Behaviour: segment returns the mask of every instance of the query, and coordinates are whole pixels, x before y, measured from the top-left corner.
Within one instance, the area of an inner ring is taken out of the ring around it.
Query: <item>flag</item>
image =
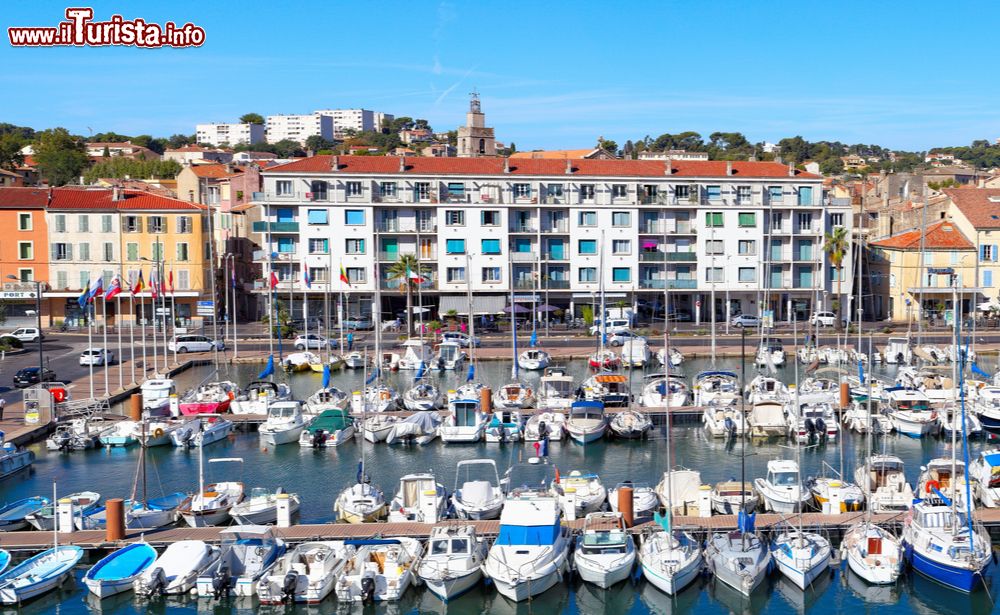
[[[89,289],[90,283],[89,280],[78,299],[78,303],[81,309],[85,308],[89,300]]]
[[[96,279],[90,282],[88,290],[86,294],[86,302],[90,302],[94,300],[95,297],[103,291],[103,277],[99,275]]]
[[[271,290],[274,290],[277,286],[279,281],[277,276],[275,272],[272,271],[270,277],[270,286]]]
[[[340,281],[347,285],[349,287],[351,286],[350,281],[348,277],[342,264],[340,266]]]
[[[273,355],[270,355],[267,362],[266,366],[263,371],[258,374],[258,379],[262,379],[266,378],[270,376],[274,373],[274,359]]]
[[[860,359],[858,362],[859,379],[862,384],[865,383],[865,377],[864,372],[863,363]]]
[[[122,292],[122,288],[120,279],[117,275],[112,281],[109,286],[108,290],[104,296],[105,301],[112,299],[118,295]]]
[[[978,366],[976,362],[972,362],[970,366],[971,371],[976,374],[984,378],[990,378],[990,375],[984,371]]]
[[[533,331],[531,335],[529,343],[530,347],[535,347],[537,344],[537,331]]]
[[[303,273],[303,278],[305,285],[307,289],[311,289],[311,279],[307,268],[304,268]]]
[[[155,299],[158,297],[159,287],[156,273],[155,269],[151,270],[149,287],[151,294],[152,298]]]
[[[424,282],[424,277],[420,273],[412,271],[407,265],[406,272],[406,276],[407,280],[411,280],[419,282]]]
[[[140,268],[138,276],[130,291],[133,296],[141,292],[145,287],[144,283],[143,276],[141,269]]]
[[[172,296],[174,292],[173,271],[171,270],[168,275],[169,287],[169,291]]]
[[[233,289],[237,289],[237,283],[235,271],[235,266],[234,266],[231,272],[231,284]]]

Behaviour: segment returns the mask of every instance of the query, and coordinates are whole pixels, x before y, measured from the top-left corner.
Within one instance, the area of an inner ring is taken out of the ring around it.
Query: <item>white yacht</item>
[[[301,411],[301,401],[279,401],[269,406],[267,420],[259,428],[259,435],[262,445],[275,446],[297,442],[307,425]]]
[[[493,400],[494,406],[498,409],[504,410],[515,409],[525,409],[533,407],[535,402],[534,394],[531,388],[523,383],[515,381],[502,386],[494,393]]]
[[[754,484],[756,490],[761,496],[766,510],[781,514],[789,514],[802,511],[811,499],[811,492],[804,487],[800,479],[798,465],[795,461],[787,460],[772,460],[767,462],[767,477],[755,479]]]
[[[747,419],[750,429],[751,436],[763,438],[785,436],[787,432],[787,420],[785,412],[785,401],[769,400],[763,400],[753,404]]]
[[[915,438],[919,438],[934,432],[938,428],[937,413],[931,409],[928,397],[921,391],[896,387],[886,391],[889,409],[888,414],[896,431],[900,434]]]
[[[477,535],[474,525],[452,526],[432,527],[426,552],[415,568],[416,575],[427,587],[430,592],[445,602],[458,597],[477,586],[482,577],[482,567],[488,552],[488,545],[485,539]]]
[[[482,439],[489,419],[486,413],[482,412],[479,399],[456,398],[448,402],[448,411],[438,431],[441,440],[446,443],[474,443]]]
[[[698,516],[700,512],[700,492],[702,484],[700,472],[683,468],[679,468],[671,470],[664,471],[661,479],[655,489],[663,506],[671,506],[672,515],[689,516]]]
[[[518,368],[530,371],[538,371],[546,369],[551,362],[551,356],[544,350],[536,348],[530,348],[520,353],[517,358]]]
[[[634,520],[651,520],[653,513],[660,505],[660,501],[655,489],[647,483],[626,481],[608,490],[608,503],[612,512],[621,512],[619,505],[620,490],[624,488],[632,488],[632,508]]]
[[[371,413],[364,416],[360,423],[360,427],[362,435],[365,440],[374,444],[380,442],[384,442],[392,432],[399,419],[396,415],[382,413]]]
[[[221,531],[219,536],[221,541],[220,554],[218,559],[200,572],[195,585],[195,594],[199,597],[219,599],[234,594],[239,597],[252,597],[256,592],[257,583],[285,552],[285,542],[276,536],[273,527],[261,525],[237,525]]]
[[[965,508],[966,496],[965,463],[960,460],[954,460],[950,457],[942,457],[930,460],[923,466],[915,484],[915,491],[923,501],[933,505],[941,505],[953,501],[960,508]],[[979,490],[974,478],[969,484],[969,492],[975,497]]]
[[[505,500],[495,462],[491,459],[472,459],[459,461],[457,465],[455,486],[451,498],[452,507],[456,516],[463,519],[476,520],[497,519],[500,515]]]
[[[762,401],[777,401],[783,403],[789,399],[790,395],[787,387],[784,383],[777,379],[772,377],[762,375],[758,375],[746,386],[745,393],[748,403],[752,404]]]
[[[690,399],[689,387],[682,377],[675,375],[653,374],[646,377],[640,399],[640,404],[645,407],[662,408],[675,408],[686,406]]]
[[[401,599],[411,585],[415,584],[417,580],[414,573],[415,568],[419,566],[424,550],[422,542],[416,538],[399,537],[382,539],[348,540],[344,544],[357,548],[354,556],[350,559],[337,580],[335,587],[338,603],[351,603],[394,602]]]
[[[535,442],[547,438],[551,441],[562,441],[566,436],[566,424],[567,416],[565,412],[555,411],[534,412],[525,423],[524,432],[524,440],[528,442]]]
[[[176,394],[175,382],[171,379],[163,378],[154,378],[144,382],[140,387],[140,391],[142,398],[142,411],[144,416],[165,416],[171,413],[171,397]]]
[[[327,410],[346,410],[350,404],[351,398],[350,394],[342,390],[335,387],[325,387],[319,389],[304,401],[304,412],[314,416],[319,415]]]
[[[400,478],[399,488],[389,507],[389,522],[396,522],[413,521],[425,523],[436,523],[443,517],[447,507],[447,492],[441,484],[437,483],[433,474],[425,473],[406,474]]]
[[[749,427],[747,419],[736,404],[720,404],[721,399],[715,398],[710,405],[705,406],[702,415],[703,426],[711,436],[717,438],[741,436],[748,431]]]
[[[242,393],[238,394],[230,404],[230,412],[234,414],[252,414],[265,415],[269,406],[275,402],[291,399],[291,392],[289,386],[284,383],[276,383],[265,381],[255,381],[250,383]]]
[[[801,443],[807,443],[812,439],[831,441],[835,441],[839,434],[839,423],[832,406],[828,401],[806,400],[804,396],[799,396],[798,409],[794,403],[789,406],[790,410],[788,416],[788,429],[789,437]]]
[[[562,368],[548,367],[541,378],[536,397],[536,405],[538,410],[567,410],[575,398],[575,381],[573,377],[566,374]]]
[[[694,377],[694,405],[699,406],[707,406],[714,403],[723,406],[733,404],[741,397],[739,383],[739,377],[735,372],[727,371],[717,371],[713,370],[699,373]]]
[[[841,551],[845,552],[850,569],[868,583],[875,585],[895,584],[902,573],[904,562],[903,553],[899,539],[887,530],[869,521],[863,521],[852,526],[845,534],[841,543]]]
[[[313,541],[302,543],[281,557],[274,566],[258,582],[256,587],[258,599],[262,605],[275,605],[291,603],[320,604],[333,589],[335,582],[356,552],[356,547],[345,545],[343,541]]]
[[[554,486],[564,512],[568,517],[571,512],[575,519],[582,518],[591,513],[599,511],[607,500],[607,491],[597,474],[591,473],[583,473],[575,469],[566,477],[559,479]]]
[[[403,352],[398,362],[398,369],[405,370],[416,370],[429,368],[433,359],[433,352],[429,345],[418,339],[411,339],[402,342]]]
[[[911,508],[915,496],[905,476],[903,461],[898,457],[890,455],[872,455],[866,463],[858,467],[855,473],[855,481],[868,495],[868,507],[874,513],[894,513],[905,512]]]
[[[631,439],[636,439],[644,437],[653,429],[653,423],[648,414],[635,410],[624,410],[615,414],[612,418],[609,424],[609,428],[616,438]]]
[[[356,524],[380,521],[386,516],[386,504],[382,490],[365,477],[361,476],[359,470],[359,480],[340,493],[335,502],[334,509],[339,521]]]
[[[509,410],[497,409],[493,414],[485,429],[485,438],[487,442],[495,443],[514,442],[520,441],[523,433],[522,416],[520,410]]]
[[[576,537],[573,559],[573,566],[584,582],[606,589],[629,578],[636,559],[636,551],[634,543],[626,528],[621,513],[593,512],[586,515],[581,533]]]
[[[566,430],[573,441],[582,444],[591,443],[604,437],[608,427],[608,421],[604,411],[604,405],[599,401],[590,401],[583,400],[572,403],[565,425]]]
[[[976,486],[974,497],[979,500],[984,507],[991,508],[1000,507],[1000,449],[994,448],[980,452],[971,463],[969,473]]]
[[[438,344],[438,349],[432,363],[437,369],[450,370],[457,370],[461,369],[468,356],[458,343],[453,341],[444,341]]]

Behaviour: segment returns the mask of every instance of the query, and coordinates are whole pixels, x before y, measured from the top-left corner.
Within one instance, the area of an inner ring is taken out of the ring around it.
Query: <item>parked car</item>
[[[441,341],[448,341],[457,343],[461,348],[468,348],[473,345],[477,348],[481,346],[481,340],[477,337],[473,338],[467,334],[459,332],[452,332],[451,331],[442,333],[441,337]]]
[[[337,347],[337,341],[328,339],[321,335],[315,334],[310,334],[306,335],[300,335],[295,338],[294,343],[294,347],[299,350],[314,349],[324,349],[328,347]]]
[[[818,325],[828,327],[834,327],[837,319],[836,313],[829,311],[821,311],[813,314],[809,320],[810,324],[814,326]],[[846,318],[844,323],[846,326]]]
[[[611,318],[607,320],[606,333],[610,335],[611,334],[630,330],[630,321],[625,318]],[[599,335],[602,331],[601,320],[595,320],[590,329],[590,335]]]
[[[14,337],[23,342],[36,342],[45,337],[37,327],[23,327],[17,329],[10,333],[4,336]]]
[[[760,319],[756,316],[745,314],[738,314],[740,315],[734,316],[730,322],[731,326],[739,328],[748,327],[755,328],[760,326]]]
[[[368,330],[373,329],[374,325],[371,319],[367,317],[346,317],[343,322],[343,328],[346,330]]]
[[[48,368],[30,367],[25,367],[17,371],[13,378],[13,382],[16,387],[23,388],[43,382],[50,382],[57,379],[54,371]]]
[[[643,338],[644,337],[629,330],[624,331],[619,331],[613,334],[609,334],[607,342],[610,346],[618,347],[623,345],[627,340]]]
[[[79,365],[83,366],[94,365],[94,366],[109,365],[115,363],[115,353],[111,350],[98,347],[85,349],[81,354],[79,358]]]
[[[220,340],[215,341],[206,336],[198,335],[183,335],[172,338],[168,343],[168,350],[174,352],[180,353],[191,352],[203,352],[210,351],[216,348],[219,350],[224,350],[224,342]]]

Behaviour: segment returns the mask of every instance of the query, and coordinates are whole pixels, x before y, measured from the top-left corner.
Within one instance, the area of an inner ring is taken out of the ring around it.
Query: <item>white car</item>
[[[220,351],[224,349],[224,343],[221,341],[213,341],[210,337],[199,335],[182,335],[171,339],[168,343],[168,350],[174,352],[180,353],[193,352],[203,352],[210,351],[216,348]]]
[[[115,355],[112,350],[101,348],[86,348],[81,354],[79,358],[79,365],[84,366],[93,365],[95,366],[110,365],[115,363]]]
[[[630,330],[630,321],[625,318],[612,318],[607,320],[606,333],[609,335]],[[602,330],[601,323],[599,320],[595,320],[590,329],[591,336],[600,334]]]
[[[481,346],[481,341],[479,337],[473,338],[466,333],[449,331],[441,334],[441,341],[448,341],[457,343],[461,348],[468,348],[473,345],[477,348]]]
[[[336,346],[336,342],[332,340],[328,340],[323,336],[316,334],[310,334],[306,335],[300,335],[295,338],[293,345],[297,350],[318,349],[324,349],[330,346]]]
[[[837,318],[835,313],[830,311],[821,311],[813,314],[810,319],[810,324],[814,326],[818,324],[822,326],[829,327],[835,326]]]
[[[17,329],[10,333],[3,336],[8,337],[12,337],[16,338],[22,342],[36,342],[43,338],[44,336],[37,327],[23,327]]]

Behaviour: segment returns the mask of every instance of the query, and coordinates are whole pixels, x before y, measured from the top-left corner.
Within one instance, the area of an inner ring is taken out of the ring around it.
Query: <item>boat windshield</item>
[[[614,547],[623,548],[626,541],[626,534],[620,530],[614,530],[602,532],[588,532],[583,535],[583,543],[584,547],[595,547],[602,548],[600,552],[605,553],[617,553],[623,551],[615,550],[605,551],[603,548],[608,547]]]
[[[270,493],[267,488],[259,487],[254,487],[251,491],[250,499],[266,498]]]
[[[430,555],[461,554],[468,553],[469,541],[464,538],[454,538],[450,540],[443,538],[431,541],[430,550]],[[450,543],[450,552],[449,549],[449,541]]]
[[[455,417],[456,426],[475,426],[478,422],[478,402],[472,401],[459,401],[452,404]]]
[[[793,487],[798,484],[797,476],[795,472],[782,471],[773,473],[771,483],[776,486]]]
[[[907,411],[925,411],[929,410],[929,404],[927,400],[921,400],[901,399],[896,404],[898,410]]]
[[[143,395],[144,399],[164,399],[169,397],[170,393],[170,388],[151,388],[143,391]]]
[[[507,474],[507,489],[508,493],[518,490],[537,491],[547,491],[553,483],[555,476],[555,470],[553,466],[546,464],[519,464],[512,467]]]

